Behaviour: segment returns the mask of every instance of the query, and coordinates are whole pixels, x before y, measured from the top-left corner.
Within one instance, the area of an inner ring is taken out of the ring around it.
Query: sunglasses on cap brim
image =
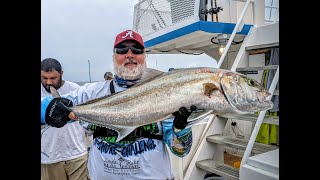
[[[129,48],[133,54],[142,54],[144,53],[144,49],[140,49],[135,47],[129,46],[124,47],[114,48],[114,52],[118,54],[124,54],[128,53]]]

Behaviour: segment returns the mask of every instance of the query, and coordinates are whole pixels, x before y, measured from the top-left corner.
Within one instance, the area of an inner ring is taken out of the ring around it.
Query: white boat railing
[[[232,43],[237,31],[238,31],[239,28],[242,23],[244,16],[246,13],[250,3],[251,3],[251,0],[247,0],[245,5],[238,20],[228,41],[225,49],[223,52],[223,53],[220,58],[217,65],[217,68],[220,68],[231,45],[231,43]]]
[[[220,68],[226,56],[227,52],[230,47],[233,40],[238,29],[242,22],[242,20],[245,14],[246,13],[250,3],[251,3],[251,0],[247,0],[245,5],[234,29],[229,39],[225,49],[219,60],[218,65],[217,63],[217,68]],[[203,144],[203,142],[205,139],[207,133],[212,123],[216,116],[214,114],[208,121],[206,124],[206,126],[201,136],[199,143],[198,143],[196,148],[193,154],[191,159],[193,159],[194,158],[197,151],[199,150],[200,144]]]
[[[266,113],[266,111],[261,111],[256,122],[248,143],[245,151],[241,161],[240,170],[241,172],[241,168],[245,163],[246,165],[247,160],[249,157],[253,148],[255,141],[261,126],[263,122],[264,117]],[[265,99],[270,100],[271,100],[272,97],[276,88],[279,78],[279,65],[275,74],[269,89],[269,91],[271,94],[270,96]]]

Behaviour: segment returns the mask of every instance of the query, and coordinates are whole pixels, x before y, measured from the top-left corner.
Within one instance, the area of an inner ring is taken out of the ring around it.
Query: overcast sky
[[[115,35],[127,29],[132,29],[133,21],[134,6],[139,0],[45,0],[41,0],[41,60],[51,57],[59,60],[64,71],[64,79],[76,82],[85,81],[89,81],[89,65],[88,60],[90,60],[91,81],[102,81],[104,72],[109,71],[114,72],[112,62],[112,52]],[[148,67],[166,71],[171,67],[185,67],[216,66],[216,61],[207,55],[186,55],[182,54],[170,55],[157,55],[151,54],[147,56],[147,63]]]

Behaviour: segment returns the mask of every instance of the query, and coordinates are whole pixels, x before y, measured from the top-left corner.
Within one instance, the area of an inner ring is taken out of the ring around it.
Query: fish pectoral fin
[[[118,142],[124,138],[136,129],[138,127],[132,126],[134,127],[121,127],[123,126],[119,127],[121,126],[114,128],[113,129],[118,132],[118,136],[116,140],[116,142]]]
[[[195,124],[204,119],[209,115],[212,114],[213,110],[196,110],[198,111],[193,111],[190,116],[189,116],[187,120],[188,124],[187,124],[186,128],[191,126],[191,125]]]
[[[209,97],[211,96],[209,95],[211,95],[213,91],[219,90],[220,92],[220,90],[215,84],[211,83],[205,83],[203,84],[204,90],[204,95],[205,95]]]

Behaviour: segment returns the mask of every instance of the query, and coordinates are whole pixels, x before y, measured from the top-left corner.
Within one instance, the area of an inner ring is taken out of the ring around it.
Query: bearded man
[[[185,107],[181,107],[177,112],[173,113],[174,117],[163,121],[138,127],[130,134],[118,142],[116,142],[118,135],[116,131],[90,123],[80,121],[83,127],[94,134],[88,161],[89,175],[92,180],[102,180],[107,179],[118,180],[129,179],[127,180],[146,179],[163,180],[174,179],[174,177],[166,144],[172,153],[179,157],[183,157],[189,153],[192,143],[192,133],[191,128],[186,128],[187,120],[191,113]],[[123,91],[135,85],[139,79],[143,76],[147,67],[144,43],[142,37],[137,33],[131,30],[127,30],[118,34],[115,39],[113,53],[113,60],[115,76],[113,80],[107,80],[103,82],[88,83],[78,89],[59,98],[48,97],[42,100],[41,104],[42,108],[41,122],[50,124],[51,126],[62,127],[71,119],[76,120],[75,115],[66,108],[67,104],[70,106],[82,103],[118,92]]]
[[[88,180],[88,172],[87,165],[88,155],[85,131],[78,121],[76,121],[67,124],[61,128],[50,127],[41,129],[41,176],[42,180]],[[50,86],[54,87],[60,95],[68,93],[80,87],[78,84],[62,79],[63,73],[61,65],[58,60],[51,58],[47,58],[41,61],[41,97],[51,96]]]

